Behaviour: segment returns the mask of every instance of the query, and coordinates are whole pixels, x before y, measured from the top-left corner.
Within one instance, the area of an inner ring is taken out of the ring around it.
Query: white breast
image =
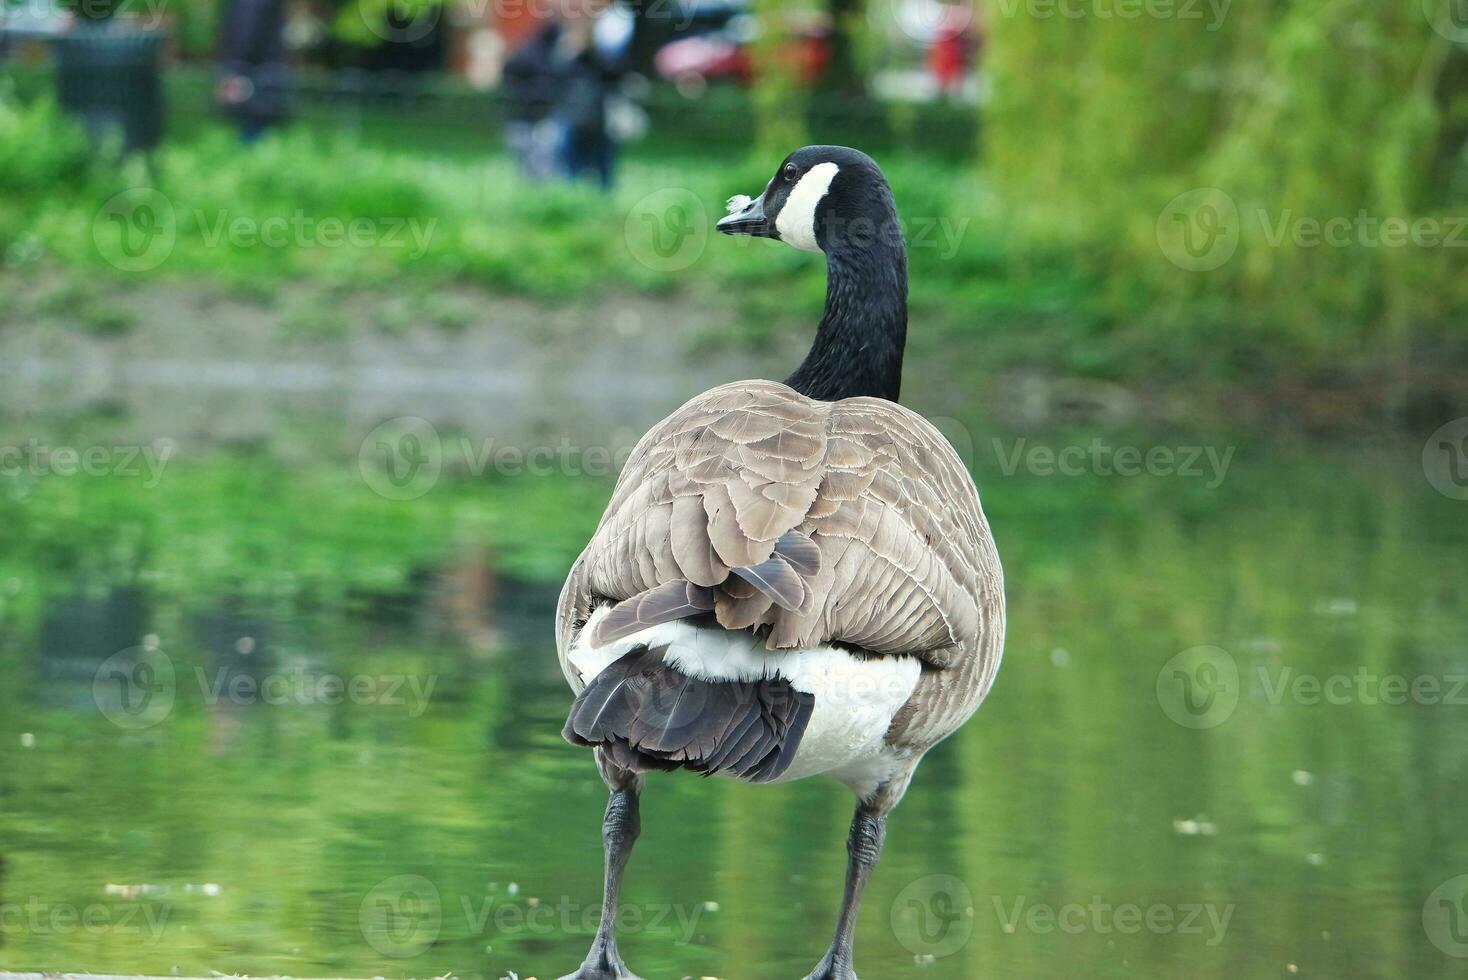
[[[781,676],[797,690],[814,696],[814,710],[793,762],[777,782],[819,774],[831,774],[865,796],[895,771],[898,761],[882,740],[896,712],[912,697],[921,667],[916,657],[860,657],[842,649],[824,645],[795,650],[768,651],[751,632],[697,626],[681,621],[652,627],[599,648],[583,647],[582,640],[609,605],[596,611],[567,656],[586,682],[637,646],[668,646],[665,661],[687,675],[706,680],[757,680]]]

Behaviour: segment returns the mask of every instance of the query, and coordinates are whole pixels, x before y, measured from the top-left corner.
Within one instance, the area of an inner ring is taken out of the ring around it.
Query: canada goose
[[[758,199],[736,198],[716,227],[723,233],[766,237],[827,255],[828,286],[824,312],[810,353],[785,383],[746,381],[723,385],[695,397],[644,435],[627,461],[597,531],[567,577],[557,611],[557,641],[562,669],[577,696],[562,734],[573,744],[591,747],[611,795],[603,824],[607,873],[601,922],[587,959],[568,980],[632,977],[619,955],[614,930],[621,876],[639,830],[638,801],[646,771],[681,769],[766,783],[826,773],[847,784],[857,796],[843,901],[832,946],[806,980],[853,979],[852,936],[862,892],[882,847],[886,816],[901,799],[923,754],[967,720],[987,693],[999,666],[1005,624],[1000,563],[972,479],[945,438],[924,419],[897,404],[906,331],[906,254],[889,185],[873,159],[848,147],[808,146],[787,157]]]

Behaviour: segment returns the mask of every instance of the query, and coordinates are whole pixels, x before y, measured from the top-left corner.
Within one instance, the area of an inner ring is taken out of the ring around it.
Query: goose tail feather
[[[751,681],[707,681],[685,675],[664,661],[665,647],[637,647],[598,673],[573,703],[562,734],[572,745],[601,747],[616,765],[635,772],[687,769],[706,775],[724,773],[757,783],[775,779],[789,768],[814,708],[814,696],[796,690],[782,677]]]

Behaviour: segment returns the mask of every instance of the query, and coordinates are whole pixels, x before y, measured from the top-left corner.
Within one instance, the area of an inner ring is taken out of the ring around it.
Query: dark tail
[[[723,771],[751,781],[768,781],[777,777],[789,767],[814,708],[814,696],[794,690],[786,680],[777,678],[753,682],[729,681],[711,682],[692,678],[664,663],[664,648],[636,648],[600,672],[574,702],[562,735],[575,746],[600,746],[617,766],[636,772],[685,768],[708,775]]]

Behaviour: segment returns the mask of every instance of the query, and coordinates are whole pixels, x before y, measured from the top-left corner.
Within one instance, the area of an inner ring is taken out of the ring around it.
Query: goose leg
[[[615,933],[616,918],[623,871],[640,830],[639,805],[640,780],[629,778],[622,786],[613,785],[603,821],[603,837],[605,852],[604,898],[598,930],[585,960],[579,969],[560,980],[639,980],[626,966],[619,954]]]
[[[844,894],[834,940],[829,950],[806,980],[856,980],[853,964],[853,936],[862,895],[881,851],[885,836],[886,812],[869,803],[859,803],[853,820],[847,842],[848,860]]]

